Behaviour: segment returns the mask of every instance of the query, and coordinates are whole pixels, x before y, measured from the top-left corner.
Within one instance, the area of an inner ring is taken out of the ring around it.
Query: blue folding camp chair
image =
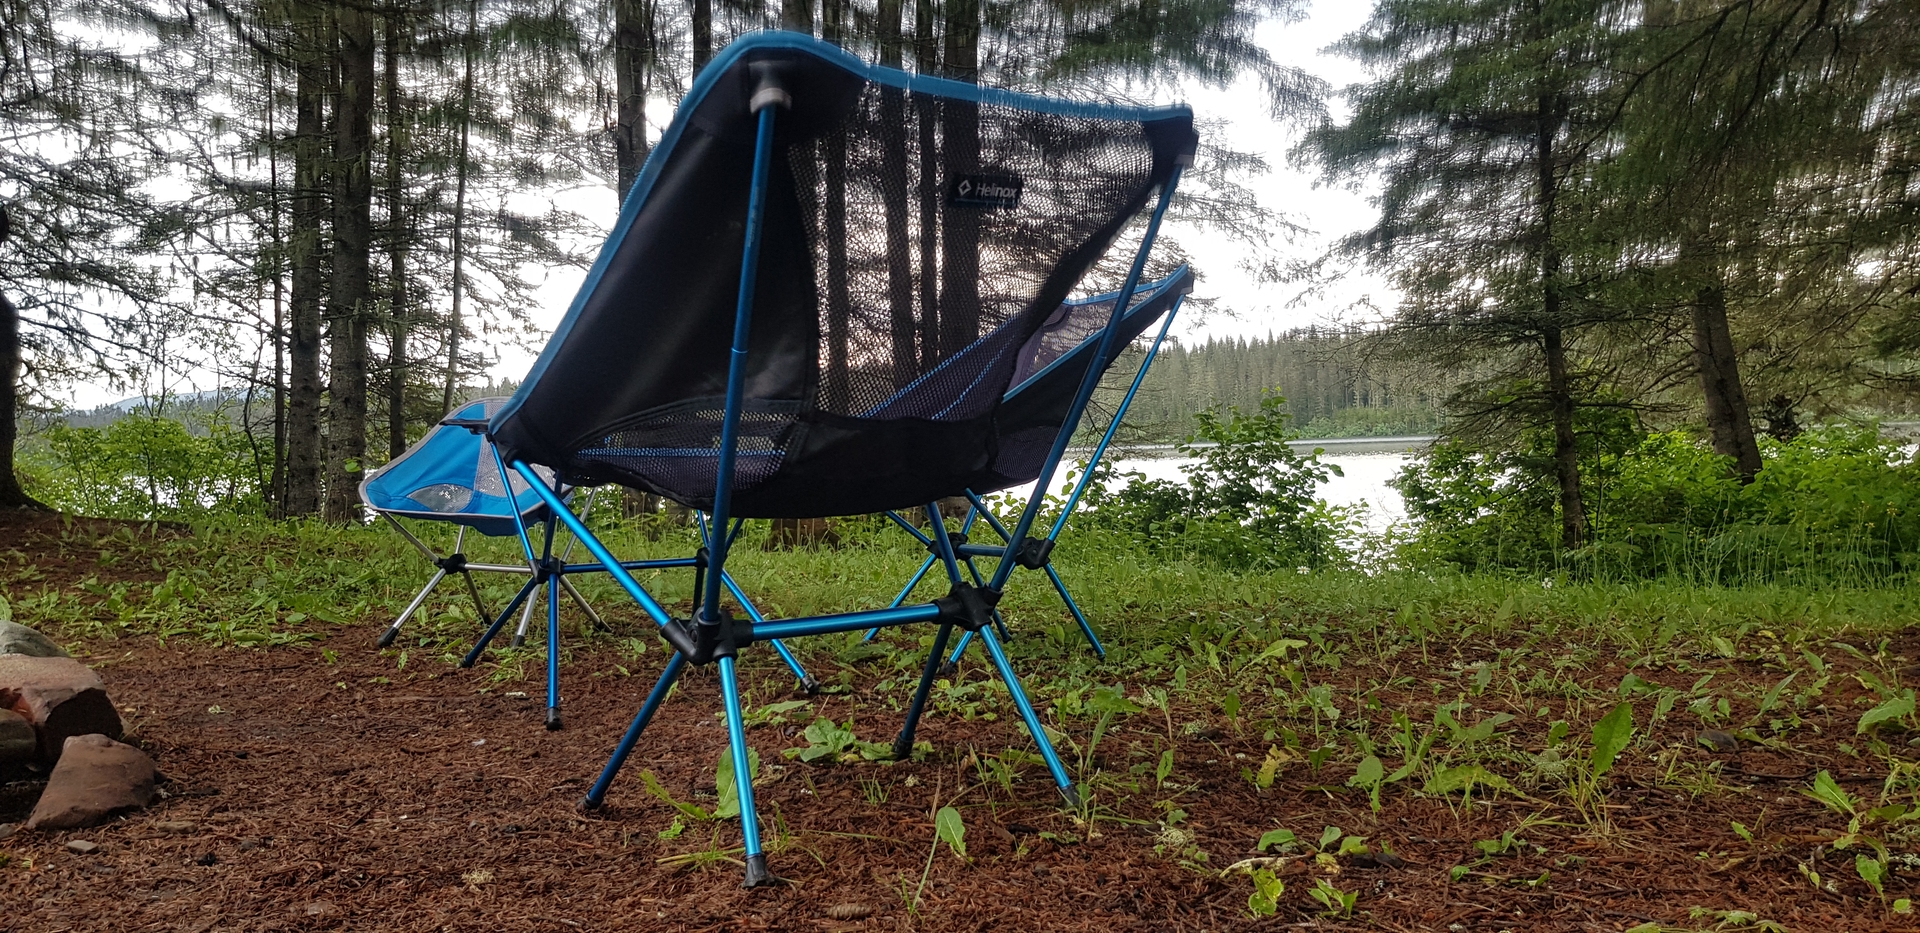
[[[971,504],[957,533],[948,532],[976,585],[985,581],[974,561],[982,557],[1013,560],[1019,567],[1044,571],[1098,657],[1105,659],[1105,647],[1052,564],[1053,550],[1149,370],[1185,296],[1191,292],[1193,276],[1184,265],[1163,280],[1138,287],[1121,320],[1115,338],[1121,346],[1139,336],[1158,318],[1163,324],[1045,538],[1023,538],[1018,545],[981,496],[1015,485],[1029,472],[1019,464],[1044,458],[1044,443],[1051,440],[1071,410],[1075,390],[1087,376],[1118,297],[1118,292],[1063,303],[1021,350],[1013,379],[1014,387],[1002,398],[1000,414],[1003,435],[1011,441],[1001,454],[1006,481],[996,486],[970,488],[964,493]],[[890,511],[885,515],[929,549],[929,555],[890,605],[899,607],[941,559],[935,541],[898,513]],[[970,543],[976,522],[982,518],[1003,543],[996,545]],[[973,632],[965,631],[944,668],[954,667],[972,640]],[[992,617],[1003,638],[1011,638],[997,608]],[[878,627],[867,631],[866,641],[877,637]]]
[[[363,504],[387,520],[435,566],[437,571],[378,640],[379,647],[391,646],[405,623],[449,574],[461,574],[481,619],[495,619],[460,664],[471,668],[516,610],[525,607],[511,645],[524,645],[534,603],[532,597],[543,584],[547,587],[548,729],[560,729],[558,673],[558,595],[563,591],[577,603],[597,629],[606,625],[566,576],[573,573],[604,571],[601,563],[567,564],[577,537],[556,557],[552,543],[559,524],[550,513],[551,507],[566,510],[573,489],[555,485],[556,505],[550,506],[520,474],[506,472],[496,451],[477,430],[509,399],[488,397],[459,407],[402,454],[369,475],[359,489]],[[519,565],[471,561],[463,551],[468,529],[490,537],[518,536],[530,524],[544,528],[545,549],[541,557]],[[506,609],[495,618],[488,612],[472,576],[473,571],[517,574],[528,578]],[[401,518],[454,523],[458,527],[453,552],[441,557],[401,522]],[[775,646],[810,693],[818,686],[783,646]],[[693,566],[689,560],[625,562],[626,569]],[[533,471],[543,484],[554,484],[553,470],[539,466]]]
[[[1077,793],[990,622],[1014,561],[1002,558],[983,585],[967,581],[943,524],[931,535],[952,589],[930,603],[786,620],[734,619],[721,600],[736,589],[724,571],[738,520],[872,513],[932,502],[970,489],[1033,481],[1045,490],[1114,351],[1127,302],[1115,301],[1064,419],[1049,438],[1009,437],[1000,418],[1025,346],[1128,225],[1154,205],[1119,295],[1133,297],[1180,173],[1197,148],[1191,111],[1075,103],[997,91],[868,65],[838,48],[802,35],[770,32],[738,40],[699,74],[629,195],[620,217],[567,315],[512,401],[490,419],[488,438],[658,626],[675,653],[582,805],[594,808],[685,665],[716,664],[740,809],[747,885],[773,882],[762,848],[735,667],[736,654],[758,640],[934,622],[939,629],[893,751],[905,757],[954,628],[977,632],[1060,792],[1072,802]],[[558,485],[541,477],[534,465],[552,467],[558,484],[627,483],[712,513],[706,545],[697,556],[695,613],[675,619],[561,503]],[[1035,496],[1008,534],[1024,541],[1041,503]],[[521,520],[522,548],[534,549]],[[1044,451],[1029,461],[1010,453]]]

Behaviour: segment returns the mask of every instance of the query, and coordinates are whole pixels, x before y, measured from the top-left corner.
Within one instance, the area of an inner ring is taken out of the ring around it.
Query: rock
[[[68,653],[48,637],[34,629],[11,621],[0,621],[0,655],[14,655],[38,657],[61,658],[69,657]]]
[[[39,735],[39,754],[45,761],[57,760],[70,737],[97,734],[116,740],[123,734],[123,724],[98,675],[79,661],[68,658],[52,658],[0,654],[0,708],[8,708],[32,723]]]
[[[38,736],[31,723],[10,709],[0,708],[0,766],[27,762],[32,760],[38,755]]]
[[[73,840],[65,843],[65,848],[76,853],[84,855],[93,853],[98,850],[99,846],[92,842],[84,840]]]
[[[139,750],[97,734],[67,738],[64,751],[26,825],[27,829],[65,829],[99,825],[115,814],[148,805],[154,799],[157,772],[151,760]]]
[[[4,841],[14,835],[18,829],[18,824],[14,823],[0,823],[0,841]]]
[[[1722,731],[1709,729],[1699,732],[1695,740],[1715,753],[1733,753],[1739,750],[1739,741],[1732,735]]]

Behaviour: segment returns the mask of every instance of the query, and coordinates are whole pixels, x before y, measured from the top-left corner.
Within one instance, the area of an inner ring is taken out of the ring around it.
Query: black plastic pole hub
[[[1055,542],[1052,538],[1036,538],[1029,536],[1023,539],[1013,556],[1016,564],[1031,570],[1038,570],[1048,565]]]
[[[949,623],[975,633],[992,624],[993,610],[1000,598],[1001,593],[985,588],[962,583],[954,585],[947,596],[935,599],[934,604],[939,611],[938,621]]]
[[[715,662],[722,657],[735,657],[739,649],[755,641],[752,623],[736,621],[730,613],[723,611],[717,620],[675,619],[660,628],[662,637],[691,664],[702,665]]]

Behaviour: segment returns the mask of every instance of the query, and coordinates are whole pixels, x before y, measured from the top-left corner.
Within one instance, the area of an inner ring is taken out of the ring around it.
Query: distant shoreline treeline
[[[1256,411],[1264,394],[1274,391],[1285,397],[1294,428],[1310,438],[1365,437],[1435,434],[1441,429],[1439,406],[1451,386],[1402,364],[1384,366],[1368,360],[1359,350],[1360,333],[1307,328],[1252,338],[1214,338],[1188,345],[1170,339],[1161,349],[1124,422],[1126,437],[1142,440],[1175,440],[1192,430],[1195,413],[1214,407],[1234,407],[1246,412]],[[1096,402],[1101,412],[1109,413],[1118,405],[1146,349],[1132,346],[1114,366]],[[1088,430],[1105,429],[1104,413]]]

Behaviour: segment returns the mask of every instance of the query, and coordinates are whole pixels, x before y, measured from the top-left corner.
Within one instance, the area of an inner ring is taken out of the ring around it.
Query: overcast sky
[[[1300,127],[1280,124],[1269,118],[1258,80],[1247,78],[1224,90],[1191,85],[1179,93],[1204,121],[1226,121],[1227,144],[1235,150],[1263,153],[1272,169],[1268,173],[1244,180],[1266,207],[1305,232],[1273,238],[1267,253],[1219,234],[1169,222],[1168,233],[1180,241],[1201,271],[1195,297],[1213,299],[1211,313],[1185,313],[1173,332],[1189,343],[1215,337],[1260,336],[1297,327],[1370,317],[1369,308],[1390,308],[1395,300],[1377,279],[1359,274],[1315,287],[1260,284],[1246,267],[1268,261],[1306,260],[1323,254],[1339,237],[1368,225],[1376,214],[1366,193],[1316,184],[1315,176],[1288,167],[1287,154],[1299,140]],[[1365,71],[1351,61],[1322,51],[1364,23],[1372,4],[1353,0],[1317,0],[1303,21],[1261,25],[1257,38],[1280,63],[1300,66],[1338,89],[1365,79]],[[543,335],[557,325],[584,276],[584,269],[552,269],[529,315]],[[607,226],[614,220],[613,200],[598,188],[577,190],[559,198],[563,205]],[[538,350],[539,338],[528,347],[497,346],[498,361],[489,372],[495,380],[517,380],[525,374]],[[79,385],[70,404],[84,409],[125,395],[100,385]],[[170,391],[184,392],[215,387],[209,384],[171,384]],[[649,116],[661,125],[672,118],[670,109]],[[1344,116],[1338,95],[1329,103],[1336,117]]]

